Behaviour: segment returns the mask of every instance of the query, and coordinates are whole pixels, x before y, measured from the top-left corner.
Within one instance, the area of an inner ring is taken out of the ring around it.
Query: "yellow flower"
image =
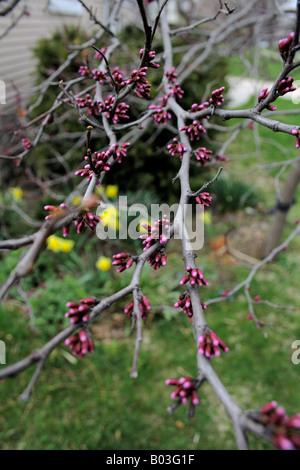
[[[117,197],[118,193],[118,186],[114,185],[108,185],[106,189],[106,196],[109,198],[113,198]]]
[[[211,219],[211,214],[209,212],[205,212],[201,214],[202,219],[204,223],[205,224],[210,225],[211,223],[212,217]]]
[[[47,241],[47,248],[55,252],[59,252],[61,247],[61,239],[58,237],[54,235],[52,235],[48,237],[46,241]]]
[[[115,230],[119,228],[119,220],[118,215],[119,217],[119,211],[114,206],[110,205],[104,210],[104,211],[97,215],[101,218],[101,222],[104,226],[108,226]]]
[[[51,235],[51,236],[47,238],[47,248],[54,252],[65,252],[65,253],[69,252],[73,249],[74,245],[74,241],[72,240],[66,240],[55,235]]]
[[[61,251],[66,253],[71,251],[73,249],[74,245],[75,242],[72,240],[63,240],[65,239],[61,240]]]
[[[21,188],[17,187],[12,187],[11,189],[10,187],[10,192],[13,198],[16,202],[20,202],[18,201],[22,200],[23,194],[23,192]]]
[[[98,269],[102,271],[107,271],[110,269],[111,265],[111,259],[107,257],[103,256],[100,256],[96,263],[97,270]]]
[[[72,200],[72,204],[74,205],[78,205],[80,204],[82,200],[82,196],[79,195],[75,196]]]

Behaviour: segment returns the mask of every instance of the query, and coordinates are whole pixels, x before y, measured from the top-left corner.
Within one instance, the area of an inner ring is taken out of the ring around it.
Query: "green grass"
[[[135,337],[130,330],[130,321],[124,317],[124,334],[121,338],[97,339],[99,332],[113,314],[122,312],[125,301],[104,313],[97,323],[94,354],[72,363],[67,348],[63,345],[53,352],[46,364],[29,402],[24,404],[17,399],[30,379],[33,368],[12,379],[7,379],[1,383],[0,397],[2,405],[0,420],[0,435],[1,449],[176,449],[236,449],[230,421],[207,383],[199,391],[200,402],[194,422],[187,419],[187,407],[181,406],[171,417],[165,410],[171,403],[170,395],[172,387],[164,386],[165,378],[196,375],[196,346],[189,321],[182,312],[168,311],[169,316],[157,311],[146,321],[139,363],[139,376],[137,380],[130,379]],[[295,326],[296,312],[279,311],[257,305],[256,312],[261,320],[278,323],[286,328],[267,327],[261,332],[247,318],[247,306],[242,293],[233,298],[210,306],[207,312],[208,323],[228,344],[230,352],[213,361],[215,368],[238,403],[246,409],[257,409],[269,400],[276,399],[291,414],[299,411],[299,368],[291,362],[291,342],[300,336],[300,327]],[[52,327],[46,324],[49,319],[45,312],[45,298],[51,306],[50,296],[56,303],[54,289],[60,290],[61,280],[51,279],[34,301],[36,317],[42,319],[43,329],[33,332],[28,329],[28,317],[21,304],[11,298],[1,310],[1,335],[7,345],[7,363],[11,364],[41,345],[52,336]],[[297,279],[300,270],[294,258],[300,246],[296,241],[289,250],[281,255],[276,264],[260,273],[253,284],[253,294],[283,304],[298,306],[300,298]],[[173,245],[173,253],[169,258],[169,269],[153,273],[143,288],[154,306],[174,303],[179,293],[178,278],[182,273],[182,264]],[[204,271],[211,283],[202,293],[204,301],[219,294],[219,289],[231,287],[248,273],[246,269],[235,265],[224,269],[218,260],[211,258],[207,261],[201,257]],[[63,318],[65,295],[60,295],[57,301],[57,314]],[[75,286],[82,295],[81,283],[73,280],[74,293],[67,278],[71,299],[76,299]],[[255,438],[251,438],[252,447],[265,450],[270,447]],[[158,275],[166,276],[162,286],[158,288]],[[291,280],[288,275],[292,268],[294,276]],[[111,331],[115,327],[112,320]]]
[[[253,77],[254,73],[254,65],[257,67],[260,79],[267,80],[273,80],[279,74],[282,67],[282,61],[280,55],[276,49],[267,49],[264,48],[260,49],[248,49],[245,54],[240,57],[238,54],[232,55],[228,58],[229,64],[230,75],[234,76],[249,77]]]

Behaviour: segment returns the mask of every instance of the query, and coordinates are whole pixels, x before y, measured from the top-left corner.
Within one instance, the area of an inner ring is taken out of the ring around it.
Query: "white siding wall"
[[[0,111],[2,115],[11,113],[16,107],[15,97],[17,89],[25,100],[28,95],[33,84],[32,75],[35,69],[35,60],[32,53],[32,48],[40,37],[50,37],[54,30],[63,25],[72,23],[89,26],[94,30],[95,26],[90,20],[88,14],[84,9],[81,16],[68,16],[53,14],[47,10],[47,0],[28,0],[27,3],[30,16],[23,16],[19,22],[5,37],[0,40],[0,80],[4,81],[6,86],[6,104],[0,104]],[[23,2],[11,14],[6,17],[0,17],[0,37],[7,28],[11,24],[12,20],[18,16],[23,7]],[[103,17],[103,0],[87,0],[88,6],[92,6],[97,17],[101,20]]]

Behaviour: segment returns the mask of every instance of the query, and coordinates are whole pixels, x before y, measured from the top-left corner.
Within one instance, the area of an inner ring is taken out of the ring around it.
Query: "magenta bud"
[[[162,234],[161,236],[160,234],[160,243],[162,244],[166,242],[167,242],[168,238],[167,239],[166,235]]]
[[[81,312],[89,311],[90,309],[90,307],[88,305],[84,304],[85,305],[81,305],[78,307],[78,311]]]
[[[63,229],[63,236],[65,239],[68,235],[69,233],[69,226],[64,226]]]
[[[151,308],[151,306],[149,300],[146,298],[148,297],[143,296],[142,298],[142,302],[147,309],[148,310],[152,309]]]
[[[190,278],[188,277],[190,276],[187,276],[183,277],[180,281],[180,285],[182,285],[188,282]]]
[[[201,344],[205,343],[206,339],[206,335],[202,334],[204,335],[200,335],[198,339],[199,343]]]
[[[115,259],[126,258],[130,255],[127,253],[119,253],[115,255],[113,255],[114,260]]]
[[[126,266],[123,265],[121,266],[117,269],[118,274],[119,273],[120,273],[124,271],[125,269],[126,271]]]
[[[178,380],[176,379],[168,379],[165,381],[166,385],[178,385]]]
[[[67,302],[66,307],[69,308],[78,308],[79,306],[79,304],[75,302]]]
[[[95,301],[95,297],[90,297],[92,298],[85,298],[80,300],[80,303],[92,305],[94,305]]]
[[[79,333],[79,338],[81,342],[83,342],[87,341],[87,335],[85,331],[84,330],[80,330]]]
[[[292,416],[288,421],[287,426],[296,429],[300,429],[300,413],[297,414]]]
[[[294,448],[294,446],[290,439],[287,438],[283,435],[277,435],[276,438],[276,443],[278,447],[282,450],[293,450]]]
[[[182,378],[178,379],[178,384],[182,385],[187,379],[187,377],[180,377]]]

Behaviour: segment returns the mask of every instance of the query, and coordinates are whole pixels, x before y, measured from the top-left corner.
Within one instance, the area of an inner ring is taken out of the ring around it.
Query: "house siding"
[[[48,0],[27,0],[29,15],[24,15],[17,24],[0,41],[0,80],[4,81],[6,88],[6,104],[2,104],[0,109],[2,116],[14,113],[18,106],[16,99],[17,91],[20,95],[23,102],[26,102],[32,91],[34,85],[33,80],[33,75],[36,65],[36,60],[33,56],[32,49],[40,38],[50,37],[55,30],[63,25],[70,24],[80,25],[84,27],[96,27],[90,20],[88,12],[84,9],[81,16],[61,15],[50,13],[47,9]],[[9,16],[0,18],[0,37],[10,25],[13,19],[17,17],[23,8],[23,1]],[[92,7],[100,21],[103,17],[103,0],[89,0],[88,5]]]

